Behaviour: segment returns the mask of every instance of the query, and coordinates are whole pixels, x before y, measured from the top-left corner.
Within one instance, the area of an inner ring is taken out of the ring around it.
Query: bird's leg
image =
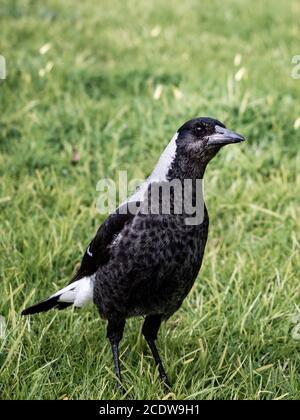
[[[158,366],[159,372],[160,377],[164,384],[170,387],[170,383],[168,379],[167,375],[165,371],[158,351],[156,345],[155,341],[157,338],[157,334],[161,324],[162,319],[161,315],[150,315],[146,317],[143,325],[142,332],[151,350],[154,359],[157,366]]]
[[[125,325],[125,320],[122,319],[117,321],[113,320],[108,320],[107,331],[107,338],[109,339],[111,346],[113,356],[115,373],[117,378],[117,387],[121,393],[126,393],[122,385],[121,378],[121,373],[119,355],[119,344],[122,338]]]

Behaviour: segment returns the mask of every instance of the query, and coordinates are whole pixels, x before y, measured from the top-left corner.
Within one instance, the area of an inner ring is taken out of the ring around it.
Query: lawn
[[[128,171],[128,178],[143,178],[149,174],[161,151],[181,124],[194,116],[213,116],[225,122],[228,127],[246,136],[247,143],[224,149],[210,165],[205,176],[205,195],[211,223],[204,264],[193,289],[181,308],[161,329],[158,345],[173,385],[171,392],[161,385],[146,344],[140,334],[142,319],[128,321],[121,347],[121,358],[126,398],[149,399],[300,399],[300,344],[298,333],[300,306],[300,222],[299,173],[300,81],[292,77],[292,57],[299,54],[300,4],[297,0],[256,1],[250,0],[195,0],[145,1],[90,0],[85,2],[66,0],[2,0],[0,7],[0,54],[6,58],[7,78],[0,81],[0,271],[1,284],[0,313],[6,320],[6,331],[0,339],[0,399],[117,399],[110,348],[105,337],[105,324],[92,306],[82,310],[51,311],[28,319],[19,317],[22,309],[67,284],[81,258],[82,253],[104,217],[96,211],[97,181],[105,177],[117,179],[119,169]],[[77,165],[70,164],[74,147],[81,157]]]

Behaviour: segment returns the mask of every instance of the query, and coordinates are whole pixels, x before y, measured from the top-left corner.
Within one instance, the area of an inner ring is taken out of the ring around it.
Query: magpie
[[[22,316],[47,311],[52,308],[63,309],[71,305],[79,308],[90,302],[94,302],[98,309],[100,316],[107,321],[107,336],[111,345],[117,384],[123,392],[119,356],[119,344],[122,338],[126,320],[130,317],[140,316],[144,318],[142,333],[149,345],[161,379],[168,387],[170,384],[156,345],[157,334],[162,323],[178,310],[194,283],[201,266],[208,235],[209,219],[201,190],[203,213],[198,223],[187,223],[187,217],[192,216],[183,207],[181,212],[175,210],[175,192],[169,194],[170,204],[168,213],[161,210],[163,195],[159,193],[158,206],[153,212],[149,202],[154,202],[153,186],[167,184],[179,179],[182,183],[181,199],[184,194],[186,180],[191,180],[191,191],[193,204],[197,203],[197,180],[202,180],[208,162],[227,144],[243,142],[244,137],[226,128],[224,124],[214,118],[202,117],[190,120],[180,127],[160,157],[152,173],[136,192],[107,217],[88,246],[84,255],[79,269],[69,284],[46,299],[22,311]]]

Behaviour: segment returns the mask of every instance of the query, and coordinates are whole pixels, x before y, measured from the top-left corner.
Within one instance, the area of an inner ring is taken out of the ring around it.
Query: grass
[[[293,334],[300,296],[299,270],[300,168],[299,133],[293,124],[300,115],[300,81],[291,78],[292,56],[299,54],[300,5],[297,0],[258,1],[218,0],[121,1],[109,0],[82,2],[51,0],[43,3],[32,0],[2,0],[0,7],[0,53],[7,58],[7,79],[0,82],[0,239],[1,313],[7,320],[7,335],[0,340],[0,399],[117,399],[110,350],[105,337],[105,323],[99,320],[96,309],[92,307],[78,311],[51,312],[29,319],[21,319],[20,312],[25,306],[48,295],[68,282],[85,247],[104,218],[95,211],[97,181],[104,177],[116,178],[118,170],[127,170],[129,178],[146,177],[164,147],[182,122],[197,115],[212,115],[247,137],[247,144],[225,148],[211,164],[206,173],[206,199],[211,221],[210,234],[203,267],[194,288],[180,310],[162,328],[158,344],[173,384],[172,392],[166,392],[161,385],[146,346],[140,335],[141,318],[129,320],[121,347],[124,384],[131,399],[300,399],[300,343]],[[78,148],[81,158],[77,166],[70,165],[73,146]]]

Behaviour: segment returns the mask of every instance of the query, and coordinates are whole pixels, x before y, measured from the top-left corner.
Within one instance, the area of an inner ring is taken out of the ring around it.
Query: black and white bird
[[[92,301],[98,308],[101,317],[107,320],[107,336],[111,344],[118,387],[122,389],[119,356],[119,344],[123,335],[126,319],[133,316],[145,316],[142,332],[149,345],[163,381],[168,385],[169,383],[155,343],[161,323],[177,311],[193,285],[201,266],[207,239],[209,223],[208,213],[203,200],[203,216],[199,224],[186,224],[186,218],[192,216],[183,209],[181,213],[175,211],[175,194],[170,194],[170,212],[164,213],[160,206],[158,211],[149,211],[149,200],[151,203],[152,185],[169,183],[176,179],[182,182],[184,195],[184,180],[191,179],[193,203],[197,192],[197,180],[202,179],[208,163],[224,145],[243,141],[244,137],[225,128],[224,124],[212,118],[194,118],[180,127],[162,154],[152,173],[134,194],[104,221],[86,250],[80,268],[71,283],[48,298],[24,310],[21,314],[26,315],[46,311],[52,308],[62,309],[72,305],[78,308]],[[142,211],[147,201],[148,211]],[[129,206],[134,207],[136,211],[128,211]]]

